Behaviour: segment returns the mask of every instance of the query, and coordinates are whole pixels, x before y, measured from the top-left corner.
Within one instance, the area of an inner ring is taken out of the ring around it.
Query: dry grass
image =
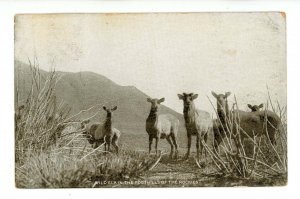
[[[151,158],[146,155],[147,154],[121,150],[119,155],[104,152],[101,147],[94,149],[87,143],[86,139],[79,128],[80,124],[79,118],[81,113],[89,111],[85,110],[71,116],[69,114],[70,110],[63,102],[58,103],[55,94],[55,88],[59,78],[55,71],[50,72],[48,76],[43,77],[38,68],[30,63],[32,75],[32,86],[25,103],[19,105],[18,98],[18,89],[16,93],[15,136],[16,186],[22,188],[43,188],[80,187],[92,187],[96,185],[95,182],[103,180],[119,180],[137,177],[150,168],[155,161],[155,158]]]
[[[241,134],[244,133],[242,129],[238,128],[237,132],[233,132],[232,127],[235,123],[239,127],[239,118],[227,117],[226,120],[227,125],[223,125],[218,117],[218,120],[224,133],[223,142],[219,147],[219,151],[215,150],[204,143],[205,147],[212,161],[220,173],[221,173],[225,176],[230,176],[234,178],[249,179],[253,179],[257,178],[264,179],[273,179],[271,177],[282,176],[286,179],[287,171],[287,144],[286,140],[287,136],[286,127],[286,107],[281,108],[277,101],[277,108],[274,107],[269,92],[268,93],[268,99],[265,108],[267,110],[271,110],[280,116],[282,132],[277,134],[277,145],[272,145],[269,136],[259,136],[249,137],[242,141]],[[238,110],[238,104],[235,98],[236,110]],[[267,126],[268,121],[265,121],[264,126]]]
[[[102,151],[93,154],[86,158],[81,159],[92,150],[91,148],[83,148],[79,149],[75,147],[70,147],[68,148],[55,148],[51,150],[43,152],[31,153],[31,155],[27,157],[26,163],[22,165],[16,165],[16,186],[20,188],[64,188],[93,187],[99,183],[97,182],[112,180],[118,181],[132,179],[136,178],[144,173],[153,164],[154,159],[149,157],[145,154],[125,151],[121,151],[119,155],[111,153],[104,154]]]
[[[47,77],[43,77],[37,67],[32,66],[30,61],[32,76],[32,81],[30,93],[28,93],[28,96],[24,103],[20,104],[18,100],[18,89],[16,95],[15,130],[15,153],[17,162],[22,162],[25,154],[30,155],[30,152],[38,150],[44,150],[56,142],[57,139],[60,135],[65,126],[65,120],[69,113],[70,109],[63,101],[58,104],[55,93],[55,87],[59,79],[55,71],[50,72]]]

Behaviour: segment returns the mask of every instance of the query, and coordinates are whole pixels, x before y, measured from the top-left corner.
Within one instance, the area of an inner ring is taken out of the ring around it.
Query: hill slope
[[[84,116],[83,114],[81,119],[91,116],[97,112],[100,113],[92,121],[102,122],[105,118],[105,112],[102,108],[102,104],[109,107],[118,106],[118,110],[114,113],[114,123],[116,128],[120,129],[123,133],[122,139],[128,138],[132,142],[146,146],[148,141],[145,129],[145,121],[149,113],[150,105],[146,100],[147,95],[133,86],[120,86],[102,75],[91,72],[80,72],[76,73],[64,72],[58,72],[61,78],[57,85],[56,90],[57,98],[66,102],[72,109],[71,113],[76,113],[83,109],[87,109],[92,106],[98,105]],[[25,99],[26,96],[30,89],[31,83],[31,74],[30,67],[23,63],[16,61],[15,64],[15,85],[18,85],[19,95],[20,100]],[[184,121],[182,115],[163,105],[162,105],[159,113],[170,113],[177,117],[180,121],[180,144],[185,137]],[[41,70],[42,77],[47,75],[48,72]],[[127,145],[131,145],[127,140]]]

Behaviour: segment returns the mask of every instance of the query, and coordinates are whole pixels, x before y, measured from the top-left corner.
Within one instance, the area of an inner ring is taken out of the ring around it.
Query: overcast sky
[[[215,13],[163,14],[116,14],[22,15],[17,16],[15,23],[15,58],[20,61],[27,62],[27,57],[33,59],[36,54],[41,68],[47,70],[54,66],[56,70],[76,72],[81,71],[92,71],[103,75],[121,85],[133,85],[153,98],[166,97],[164,104],[181,113],[183,104],[177,97],[177,93],[188,92],[198,93],[199,97],[195,101],[197,108],[211,112],[214,112],[206,96],[208,96],[215,102],[211,94],[212,89],[219,94],[229,91],[236,95],[240,108],[246,109],[246,103],[259,104],[266,101],[267,95],[266,85],[268,85],[273,99],[279,101],[282,105],[286,105],[286,62],[285,17],[281,13]],[[233,102],[233,96],[229,96],[229,101]]]

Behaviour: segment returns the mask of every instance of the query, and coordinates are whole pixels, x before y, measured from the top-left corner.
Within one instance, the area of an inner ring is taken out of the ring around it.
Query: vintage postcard
[[[287,184],[287,76],[286,53],[286,13],[276,12],[249,12],[231,13],[213,12],[211,13],[150,13],[72,14],[20,14],[15,16],[15,180],[16,188],[84,188],[183,187],[282,186]]]

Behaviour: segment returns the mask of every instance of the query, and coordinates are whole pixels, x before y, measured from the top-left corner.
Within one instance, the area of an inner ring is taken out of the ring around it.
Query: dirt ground
[[[271,178],[247,179],[241,179],[223,175],[215,169],[212,163],[207,159],[201,159],[200,164],[201,168],[198,167],[195,160],[195,154],[192,154],[190,158],[186,160],[180,157],[176,160],[170,159],[168,155],[164,155],[159,162],[152,170],[147,172],[142,176],[138,179],[129,179],[128,181],[118,182],[107,182],[111,184],[99,186],[100,187],[117,187],[121,188],[132,187],[141,187],[139,188],[148,187],[215,187],[229,187],[248,186],[252,187],[267,186],[282,186],[286,185],[287,177],[285,176],[275,176]]]

